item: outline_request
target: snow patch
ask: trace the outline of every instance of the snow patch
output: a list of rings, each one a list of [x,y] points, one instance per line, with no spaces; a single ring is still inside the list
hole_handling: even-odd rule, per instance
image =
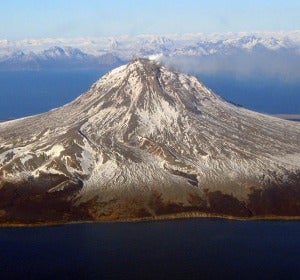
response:
[[[51,156],[52,158],[59,157],[61,153],[62,152],[66,149],[62,146],[63,145],[58,144],[53,146],[52,147],[51,149],[46,151],[45,153],[47,156]]]
[[[31,155],[26,155],[26,156],[20,159],[20,160],[23,165],[29,160],[33,158],[33,156]]]

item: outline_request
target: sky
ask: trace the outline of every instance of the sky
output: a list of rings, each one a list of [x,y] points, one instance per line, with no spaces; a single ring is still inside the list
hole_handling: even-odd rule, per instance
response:
[[[152,34],[212,33],[248,31],[279,31],[300,30],[300,0],[294,0],[175,0],[103,0],[42,0],[5,0],[1,2],[0,17],[0,39],[18,40],[28,38],[68,38]]]

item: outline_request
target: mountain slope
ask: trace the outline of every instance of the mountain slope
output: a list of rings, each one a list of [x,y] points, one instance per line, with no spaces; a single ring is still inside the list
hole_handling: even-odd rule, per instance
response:
[[[36,222],[82,220],[109,220],[158,216],[164,214],[191,212],[248,217],[260,215],[300,216],[300,125],[246,110],[227,103],[204,86],[194,77],[170,71],[154,62],[146,59],[137,59],[112,71],[99,80],[85,93],[69,104],[41,115],[0,123],[0,215],[3,222]]]

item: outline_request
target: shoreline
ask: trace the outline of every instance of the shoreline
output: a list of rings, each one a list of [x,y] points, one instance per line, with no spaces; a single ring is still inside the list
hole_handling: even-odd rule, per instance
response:
[[[189,213],[185,213],[171,214],[152,217],[132,218],[128,218],[111,220],[107,219],[89,220],[76,221],[60,222],[49,222],[27,223],[1,223],[0,228],[18,228],[49,227],[56,226],[73,225],[80,224],[103,223],[135,223],[144,222],[167,221],[183,219],[220,219],[225,220],[245,222],[249,221],[300,221],[300,216],[286,216],[266,215],[262,215],[250,217],[242,217],[227,215],[223,215],[211,214],[203,213],[191,212]]]

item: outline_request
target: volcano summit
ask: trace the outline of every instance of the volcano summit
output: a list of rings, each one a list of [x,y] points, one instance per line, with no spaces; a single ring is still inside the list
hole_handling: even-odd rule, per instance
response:
[[[192,76],[170,71],[155,62],[145,59],[137,59],[112,71],[98,81],[85,93],[69,104],[40,115],[0,123],[0,222],[4,224],[55,223],[75,221],[117,220],[178,216],[219,216],[243,218],[276,217],[300,217],[300,124],[279,119],[253,112],[233,105],[224,101]]]

